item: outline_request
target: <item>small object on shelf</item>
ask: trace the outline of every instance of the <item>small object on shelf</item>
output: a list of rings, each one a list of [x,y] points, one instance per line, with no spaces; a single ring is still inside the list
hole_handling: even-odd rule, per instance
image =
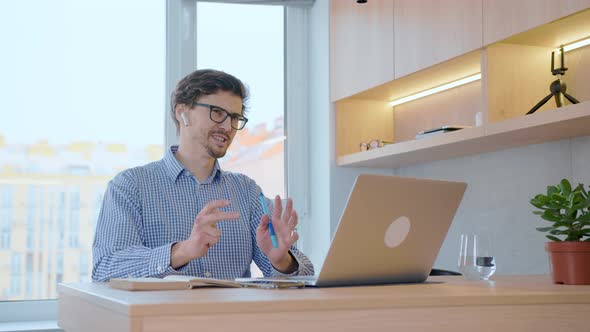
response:
[[[555,51],[551,51],[551,73],[559,78],[550,84],[550,94],[545,97],[533,107],[530,111],[526,113],[527,115],[531,114],[535,112],[541,107],[553,96],[555,100],[557,107],[563,107],[563,95],[573,104],[580,103],[577,99],[570,95],[566,93],[567,85],[563,80],[562,82],[562,77],[568,69],[564,65],[564,48],[562,44],[559,49],[560,57],[560,68],[555,68]]]
[[[360,151],[365,151],[382,147],[388,144],[392,144],[394,142],[375,139],[373,139],[366,142],[361,142],[360,145]]]
[[[418,133],[415,137],[417,139],[433,136],[458,130],[466,128],[470,128],[473,126],[457,125],[447,125],[449,126],[444,126],[427,130],[422,131]]]

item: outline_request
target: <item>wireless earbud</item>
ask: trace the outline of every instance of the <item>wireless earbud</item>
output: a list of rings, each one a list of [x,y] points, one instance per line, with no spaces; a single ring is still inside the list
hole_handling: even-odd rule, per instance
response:
[[[189,125],[188,119],[187,118],[185,112],[181,112],[183,113],[180,113],[180,115],[182,119],[185,126],[185,127]]]

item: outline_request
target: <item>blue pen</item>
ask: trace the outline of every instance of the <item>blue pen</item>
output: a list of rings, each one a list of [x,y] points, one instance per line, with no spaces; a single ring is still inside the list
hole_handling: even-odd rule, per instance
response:
[[[272,218],[268,225],[269,229],[270,237],[272,242],[273,248],[278,248],[278,244],[275,232],[272,223]],[[264,197],[262,193],[261,192],[259,197],[263,210],[264,214],[269,215],[269,217],[270,217],[267,206],[266,205]]]

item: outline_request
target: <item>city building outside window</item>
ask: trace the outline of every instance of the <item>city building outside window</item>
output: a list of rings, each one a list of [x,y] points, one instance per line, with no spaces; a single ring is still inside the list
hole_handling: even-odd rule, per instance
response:
[[[272,198],[278,195],[284,198],[286,191],[285,184],[284,81],[284,8],[279,6],[232,4],[197,2],[197,67],[219,69],[237,76],[249,87],[250,95],[247,114],[248,122],[246,127],[238,132],[226,156],[219,161],[223,170],[243,173],[255,180],[267,197]],[[251,264],[252,276],[263,276],[255,264]]]
[[[92,267],[91,244],[106,184],[116,174],[124,169],[161,159],[164,151],[164,122],[167,117],[165,82],[166,1],[117,0],[52,0],[35,2],[9,1],[0,3],[0,38],[3,42],[3,56],[0,62],[0,90],[7,92],[0,101],[0,188],[3,197],[0,203],[0,262],[11,262],[0,265],[0,301],[51,299],[57,296],[57,282],[89,281]],[[198,68],[215,68],[234,74],[248,84],[252,95],[248,126],[237,135],[227,156],[220,161],[224,170],[242,172],[255,179],[268,197],[285,196],[284,135],[284,75],[283,6],[275,6],[212,4],[198,3]],[[202,35],[213,34],[213,39]]]
[[[108,181],[121,170],[160,159],[164,151],[165,87],[165,36],[166,0],[151,1],[135,0],[51,0],[47,1],[0,1],[0,38],[3,44],[0,66],[0,90],[4,92],[0,101],[0,190],[2,194],[0,218],[0,262],[10,262],[0,265],[0,301],[50,299],[57,297],[57,283],[88,281],[91,270],[91,246],[99,207]]]
[[[243,173],[254,179],[261,187],[265,195],[271,198],[276,195],[285,196],[284,109],[284,8],[280,6],[235,4],[203,2],[197,2],[197,68],[212,68],[222,70],[232,74],[239,78],[248,86],[250,91],[249,110],[247,114],[248,122],[245,128],[238,132],[227,154],[220,162],[223,169]]]

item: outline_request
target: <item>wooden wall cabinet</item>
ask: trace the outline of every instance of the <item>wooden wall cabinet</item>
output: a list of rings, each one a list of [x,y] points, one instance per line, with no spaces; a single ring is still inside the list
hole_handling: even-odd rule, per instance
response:
[[[330,5],[331,81],[331,101],[337,100],[374,87],[394,79],[393,36],[393,0],[371,0],[364,4],[359,4],[352,0],[331,0]]]
[[[337,166],[392,168],[416,163],[440,160],[577,136],[590,135],[590,63],[590,45],[566,53],[566,65],[569,69],[563,78],[567,84],[569,93],[581,103],[557,108],[553,98],[534,114],[525,115],[535,104],[549,93],[549,84],[557,78],[551,74],[551,51],[561,44],[568,44],[577,40],[590,37],[590,7],[567,16],[514,35],[472,51],[456,54],[447,53],[451,58],[425,68],[418,67],[413,71],[378,86],[335,101]],[[387,105],[390,101],[474,74],[481,73],[481,80],[393,107]],[[420,139],[414,138],[418,132],[445,125],[466,125],[472,127],[454,132]],[[395,142],[381,148],[361,152],[358,144],[373,139]],[[398,4],[407,5],[405,0],[396,0],[396,20]],[[423,53],[428,53],[431,47],[421,46]],[[425,24],[429,20],[418,18]],[[436,30],[438,26],[434,25],[430,28]]]
[[[443,1],[437,0],[394,0],[394,44],[395,78],[399,78],[409,74],[482,47],[482,0],[447,0]]]
[[[590,7],[590,0],[498,0],[483,0],[483,39],[484,45],[487,45],[561,18]]]

